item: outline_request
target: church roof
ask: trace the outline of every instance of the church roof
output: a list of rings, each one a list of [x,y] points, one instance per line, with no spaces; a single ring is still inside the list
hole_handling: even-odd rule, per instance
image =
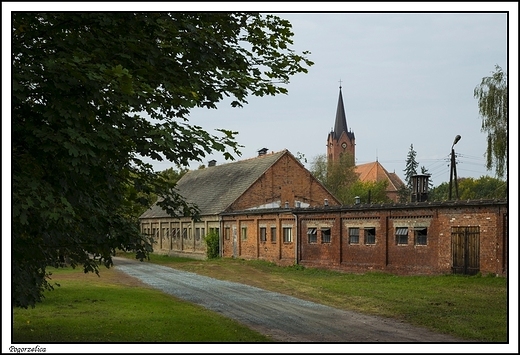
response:
[[[185,198],[187,202],[198,206],[201,215],[215,215],[225,211],[236,200],[273,165],[285,154],[289,154],[287,150],[274,153],[262,155],[257,157],[240,161],[190,171],[183,176],[178,182],[176,188],[178,193]],[[159,206],[155,203],[152,207],[142,214],[140,218],[150,218],[171,217]]]
[[[340,89],[337,108],[335,122],[334,129],[332,133],[335,140],[339,139],[343,132],[346,132],[349,138],[352,139],[354,138],[354,134],[352,132],[348,132],[346,117],[343,100],[342,96],[341,87]]]
[[[358,173],[360,181],[365,182],[369,181],[372,182],[388,181],[387,191],[397,191],[401,185],[405,185],[404,184],[401,179],[394,173],[390,173],[377,161],[374,162],[358,165],[355,168],[356,173]]]

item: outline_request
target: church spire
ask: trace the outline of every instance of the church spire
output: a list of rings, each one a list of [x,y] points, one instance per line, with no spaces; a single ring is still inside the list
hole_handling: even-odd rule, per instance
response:
[[[338,140],[342,133],[344,132],[348,133],[347,123],[346,120],[346,116],[343,101],[341,88],[341,80],[340,82],[340,87],[339,96],[336,114],[334,129],[333,134],[334,132],[334,139]]]

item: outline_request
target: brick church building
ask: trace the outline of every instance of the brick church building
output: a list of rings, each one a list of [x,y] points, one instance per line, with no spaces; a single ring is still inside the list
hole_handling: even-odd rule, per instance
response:
[[[342,154],[349,154],[355,164],[355,136],[353,131],[348,129],[342,93],[340,85],[340,90],[335,119],[334,128],[328,135],[327,142],[327,159],[329,163],[338,162]],[[377,161],[359,165],[356,165],[355,170],[359,177],[360,181],[365,182],[374,182],[387,181],[387,189],[386,191],[388,198],[394,202],[398,202],[398,190],[404,184],[397,174],[389,172]]]

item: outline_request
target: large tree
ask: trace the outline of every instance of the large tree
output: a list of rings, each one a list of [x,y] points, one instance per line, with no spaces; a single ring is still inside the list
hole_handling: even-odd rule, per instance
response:
[[[474,90],[474,96],[478,101],[479,113],[482,119],[482,124],[481,131],[487,133],[487,148],[485,153],[486,159],[486,168],[489,170],[495,169],[496,175],[501,178],[507,175],[508,151],[508,92],[507,73],[504,73],[500,66],[496,65],[494,71],[491,76],[482,78],[481,82]]]
[[[411,144],[407,156],[405,168],[403,171],[405,172],[405,181],[406,185],[410,190],[412,187],[412,177],[413,175],[417,175],[417,168],[419,167],[419,163],[416,160],[416,156],[417,154],[413,147],[413,144]]]
[[[276,16],[251,13],[213,13],[59,12],[47,13],[13,12],[12,17],[12,263],[12,301],[15,306],[27,307],[41,301],[44,290],[52,287],[48,280],[47,266],[60,266],[66,257],[73,266],[82,265],[86,272],[98,272],[99,265],[111,266],[116,249],[136,251],[136,257],[142,260],[151,249],[150,240],[141,234],[134,214],[136,201],[144,206],[149,201],[140,194],[154,193],[165,197],[161,205],[170,213],[196,215],[197,208],[188,204],[177,194],[171,179],[161,178],[143,158],[172,161],[172,166],[185,167],[192,161],[200,161],[211,151],[221,151],[229,160],[240,153],[233,130],[221,129],[212,134],[197,126],[189,124],[188,115],[193,107],[214,108],[224,97],[231,97],[231,106],[242,106],[250,95],[274,95],[288,92],[284,86],[294,74],[305,72],[312,62],[307,59],[308,51],[298,54],[291,48],[293,35],[290,23]]]
[[[310,170],[313,175],[336,197],[343,203],[348,204],[354,203],[354,198],[356,194],[352,189],[353,185],[359,180],[359,176],[355,171],[354,161],[351,154],[345,153],[340,156],[339,161],[332,162],[328,161],[325,154],[318,155],[312,160]]]

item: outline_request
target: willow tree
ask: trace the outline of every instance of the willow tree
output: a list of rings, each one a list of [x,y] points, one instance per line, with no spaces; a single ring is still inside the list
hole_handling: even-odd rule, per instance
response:
[[[136,198],[138,203],[149,203],[142,195],[153,193],[164,196],[162,207],[171,214],[196,215],[198,207],[187,204],[175,191],[173,181],[160,177],[145,159],[170,161],[172,166],[185,167],[192,161],[201,161],[209,153],[220,150],[228,160],[241,154],[235,131],[223,128],[211,133],[189,123],[188,116],[193,107],[213,108],[224,98],[230,97],[232,107],[239,107],[247,103],[248,96],[287,94],[285,85],[294,74],[305,72],[312,63],[307,57],[308,52],[296,53],[292,48],[294,36],[290,22],[277,16],[252,13],[52,12],[12,12],[12,132],[12,300],[14,306],[33,306],[42,299],[43,292],[52,287],[48,280],[47,266],[61,266],[65,255],[73,266],[81,265],[86,272],[98,272],[99,265],[111,266],[115,249],[134,251],[141,261],[151,250],[150,240],[140,232],[137,220],[132,217],[135,206],[128,198]]]
[[[474,90],[474,96],[478,101],[479,114],[482,120],[481,131],[487,133],[487,148],[485,153],[486,161],[486,168],[489,170],[495,170],[496,175],[500,178],[507,174],[508,152],[508,92],[507,73],[504,73],[500,66],[496,65],[494,71],[491,76],[482,78],[481,82]]]

